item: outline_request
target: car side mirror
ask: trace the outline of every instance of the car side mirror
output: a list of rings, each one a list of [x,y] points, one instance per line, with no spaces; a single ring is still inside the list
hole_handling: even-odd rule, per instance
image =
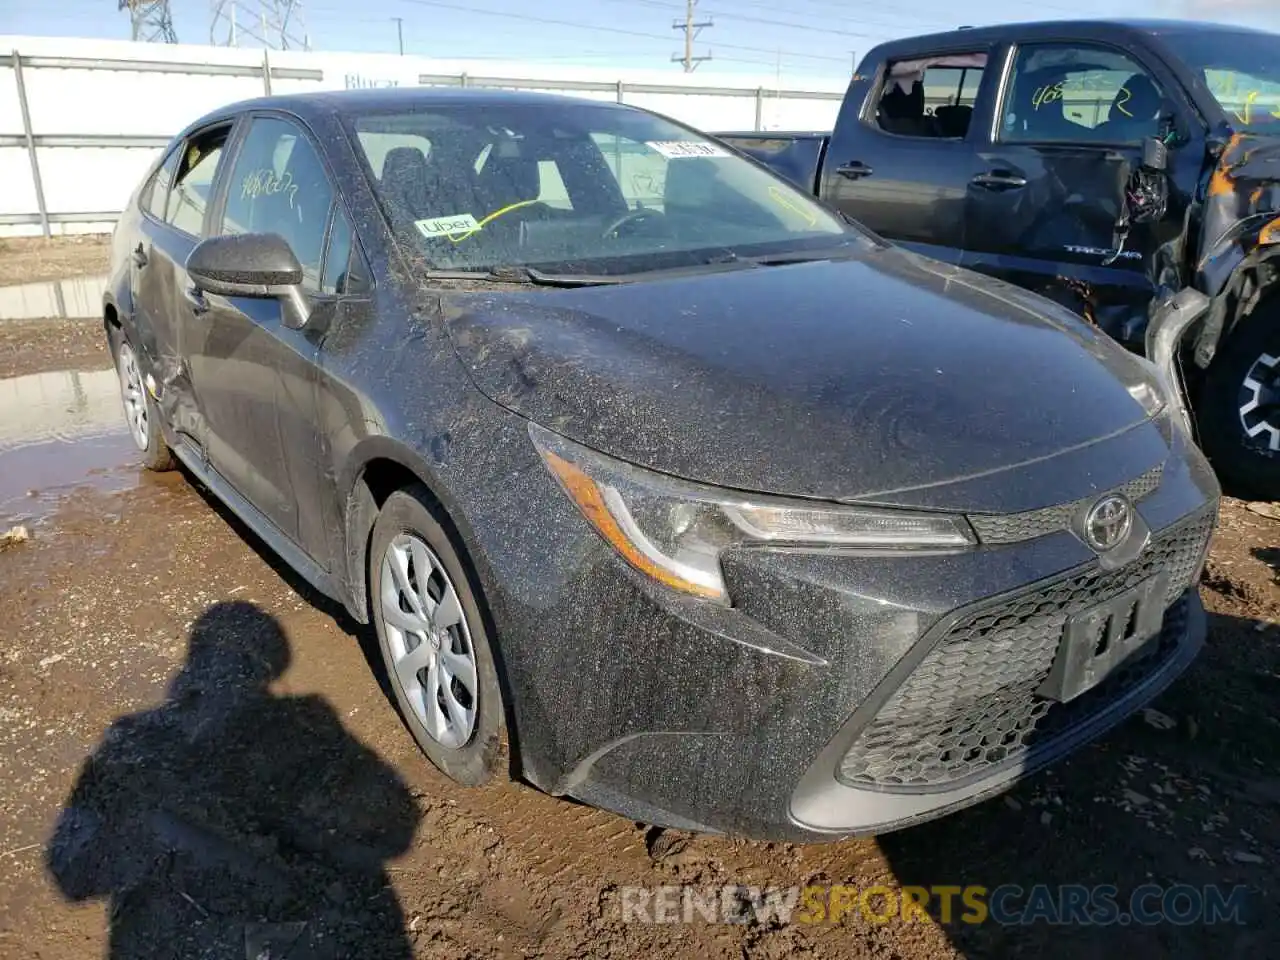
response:
[[[193,283],[203,292],[227,297],[272,298],[283,300],[285,324],[292,327],[304,326],[309,316],[309,307],[300,287],[303,277],[303,270],[288,242],[278,233],[252,233],[209,238],[195,245],[184,266]]]

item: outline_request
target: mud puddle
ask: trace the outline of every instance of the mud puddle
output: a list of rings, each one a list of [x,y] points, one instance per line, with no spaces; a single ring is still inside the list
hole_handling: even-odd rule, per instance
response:
[[[115,371],[109,369],[91,372],[61,371],[0,379],[0,526],[39,523],[76,491],[89,487],[104,492],[116,492],[136,486],[139,476],[136,449],[124,425]]]
[[[51,318],[88,318],[101,316],[102,310],[102,296],[108,282],[107,275],[88,275],[55,280],[0,286],[0,321]]]

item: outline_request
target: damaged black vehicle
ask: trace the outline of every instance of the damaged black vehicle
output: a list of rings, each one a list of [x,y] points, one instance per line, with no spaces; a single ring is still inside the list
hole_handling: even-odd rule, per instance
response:
[[[438,768],[466,785],[503,773],[650,824],[803,840],[889,830],[975,803],[1116,725],[1175,679],[1201,647],[1206,625],[1196,586],[1217,512],[1218,485],[1175,413],[1157,371],[1067,310],[1018,288],[887,244],[778,177],[692,129],[632,107],[510,92],[415,90],[317,94],[252,101],[207,116],[182,133],[136,193],[118,226],[105,318],[132,434],[150,468],[184,465],[304,578],[374,630],[407,728]]]
[[[1023,286],[1069,307],[1134,351],[1144,353],[1181,386],[1177,397],[1220,476],[1240,492],[1280,499],[1280,35],[1199,21],[1081,21],[1000,25],[897,40],[872,49],[856,71],[832,134],[732,133],[721,136],[895,243]]]

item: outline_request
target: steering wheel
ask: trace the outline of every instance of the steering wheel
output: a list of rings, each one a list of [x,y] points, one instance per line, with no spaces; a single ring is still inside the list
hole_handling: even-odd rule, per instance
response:
[[[627,212],[616,218],[602,231],[602,238],[606,239],[616,235],[620,229],[630,223],[639,223],[657,218],[661,218],[665,215],[659,210],[641,207]]]

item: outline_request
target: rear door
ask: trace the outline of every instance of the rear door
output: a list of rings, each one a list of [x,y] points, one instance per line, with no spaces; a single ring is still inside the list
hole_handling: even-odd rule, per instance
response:
[[[153,364],[164,420],[200,454],[205,442],[205,429],[192,390],[190,358],[185,348],[192,338],[195,317],[188,293],[190,283],[185,270],[186,258],[202,236],[209,202],[233,124],[227,120],[198,130],[183,140],[161,168],[144,205],[140,241],[135,249],[137,310],[155,332]]]
[[[987,78],[988,46],[925,52],[885,63],[872,78],[855,82],[846,98],[824,160],[821,196],[883,237],[938,259],[959,262],[964,243],[966,190],[978,164],[972,136],[974,111]]]
[[[1180,233],[1186,206],[1197,182],[1204,149],[1202,128],[1173,78],[1154,59],[1100,40],[1063,40],[1020,44],[1009,50],[1008,76],[979,154],[981,168],[968,191],[965,265],[1040,292],[1069,306],[1123,342],[1140,340],[1152,288],[1147,269],[1158,245]],[[1122,249],[1113,241],[1128,169],[1140,161],[1144,138],[1169,136],[1169,205],[1162,220],[1132,227]],[[1181,142],[1170,132],[1181,129]]]
[[[299,504],[319,504],[324,478],[315,403],[316,358],[323,335],[332,320],[335,290],[325,288],[324,254],[331,229],[337,236],[339,269],[345,269],[351,246],[349,223],[344,214],[333,228],[336,192],[316,146],[302,125],[282,114],[252,115],[228,171],[222,209],[210,234],[277,233],[287,240],[303,269],[302,289],[311,313],[303,328],[286,325],[286,306],[278,299],[201,295],[201,337],[189,346],[195,391],[208,426],[210,464],[281,532],[327,569],[327,533],[300,515]]]

